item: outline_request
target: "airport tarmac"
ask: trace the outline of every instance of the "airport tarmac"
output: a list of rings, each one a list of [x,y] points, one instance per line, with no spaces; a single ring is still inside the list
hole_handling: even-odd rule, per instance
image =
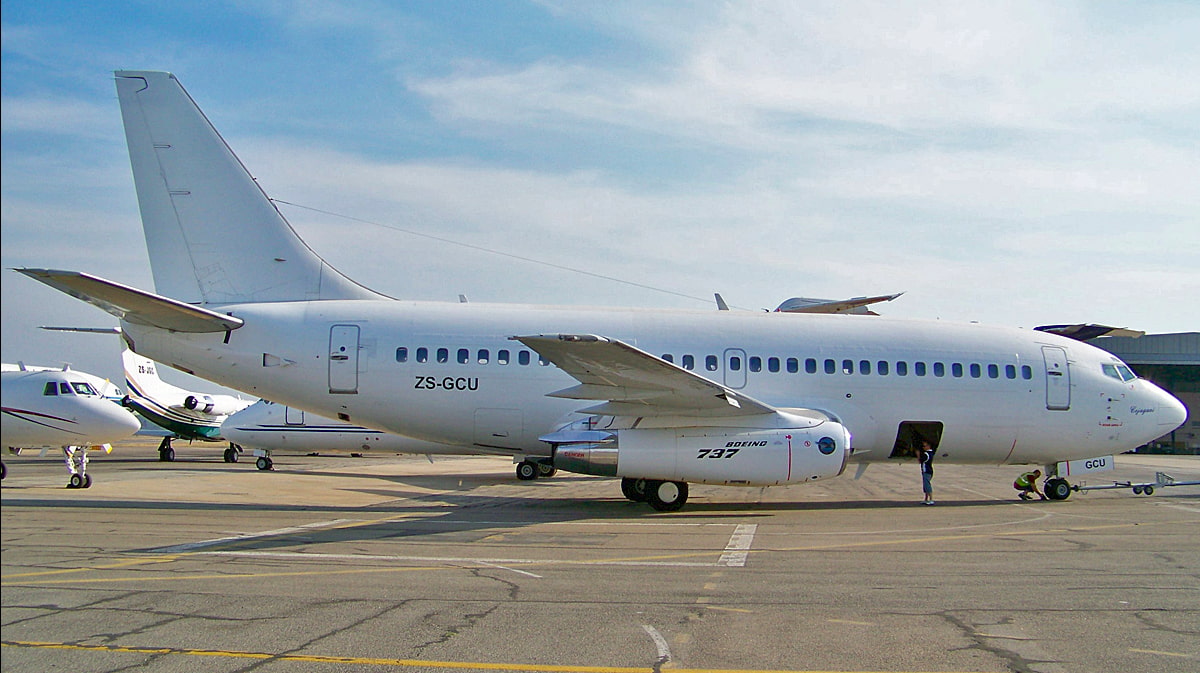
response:
[[[219,449],[177,445],[178,462],[159,463],[153,440],[134,440],[91,462],[92,488],[69,491],[61,460],[5,456],[8,475],[2,487],[2,671],[418,671],[1200,671],[1200,486],[1164,488],[1147,498],[1122,489],[1073,494],[1067,502],[1019,502],[1010,485],[1019,468],[936,466],[936,506],[922,506],[916,464],[884,465],[816,484],[759,489],[694,486],[685,510],[665,515],[623,499],[616,480],[565,474],[534,482],[518,482],[507,460],[477,457],[319,456],[276,455],[276,471],[260,472],[249,462],[223,464]],[[1092,485],[1123,479],[1152,481],[1157,470],[1181,480],[1200,480],[1200,458],[1121,455],[1116,471],[1088,477]]]

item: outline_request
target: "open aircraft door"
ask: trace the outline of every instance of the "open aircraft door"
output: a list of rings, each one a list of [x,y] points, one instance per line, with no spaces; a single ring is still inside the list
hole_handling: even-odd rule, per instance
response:
[[[1048,410],[1069,410],[1071,393],[1070,374],[1066,351],[1062,347],[1042,346],[1046,370],[1046,405]]]
[[[360,329],[358,325],[332,325],[330,334],[328,373],[329,390],[330,394],[356,394],[358,383],[359,337]]]

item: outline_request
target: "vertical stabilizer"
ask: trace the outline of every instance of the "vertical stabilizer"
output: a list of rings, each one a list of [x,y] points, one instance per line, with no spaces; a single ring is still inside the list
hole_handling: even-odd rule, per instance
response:
[[[342,275],[317,255],[296,234],[173,75],[167,72],[117,71],[116,83],[145,234],[157,293],[188,303],[212,304],[335,299],[378,299],[385,298]]]

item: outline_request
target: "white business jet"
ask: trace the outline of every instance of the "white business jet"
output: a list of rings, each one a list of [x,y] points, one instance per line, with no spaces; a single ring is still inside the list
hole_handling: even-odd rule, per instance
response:
[[[351,453],[365,452],[384,453],[411,453],[428,455],[468,455],[489,454],[512,455],[511,451],[489,450],[471,446],[456,446],[419,440],[338,420],[328,418],[265,400],[261,400],[225,418],[220,429],[221,435],[237,446],[254,451],[258,468],[264,470],[272,468],[272,451],[334,452]],[[555,470],[548,465],[537,465],[540,471],[524,478],[552,476]]]
[[[23,273],[119,316],[127,343],[136,352],[219,383],[322,415],[433,442],[512,452],[526,470],[544,464],[574,472],[621,477],[624,495],[666,512],[683,506],[691,483],[758,486],[804,482],[841,475],[848,461],[906,460],[923,439],[934,444],[940,463],[1043,464],[1051,474],[1060,461],[1113,454],[1139,446],[1176,428],[1185,419],[1184,405],[1103,350],[1046,332],[971,324],[804,312],[681,311],[399,301],[369,290],[333,269],[299,238],[172,74],[162,72],[117,72],[116,82],[157,293],[146,292],[79,272],[23,268]],[[1045,489],[1059,499],[1071,494],[1066,479],[1057,476]]]
[[[160,461],[171,462],[176,458],[172,440],[177,438],[191,441],[214,442],[230,442],[223,454],[226,463],[238,462],[239,450],[221,432],[221,425],[231,415],[253,404],[254,400],[224,394],[195,392],[176,387],[162,380],[158,374],[158,363],[124,348],[122,358],[128,393],[122,400],[122,404],[170,433],[164,437],[158,448]]]
[[[89,450],[111,451],[111,443],[134,435],[142,427],[135,416],[115,402],[115,387],[104,379],[65,367],[58,369],[5,364],[0,375],[2,386],[2,412],[0,429],[3,445],[16,454],[25,449],[62,448],[70,475],[68,486],[72,488],[89,488],[93,480],[86,472]],[[6,475],[6,467],[0,462],[0,478]]]

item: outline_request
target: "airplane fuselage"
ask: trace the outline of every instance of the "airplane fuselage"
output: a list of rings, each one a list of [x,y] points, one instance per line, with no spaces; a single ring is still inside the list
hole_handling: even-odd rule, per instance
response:
[[[545,455],[549,449],[538,437],[579,418],[580,401],[546,396],[577,383],[510,336],[551,333],[600,334],[623,341],[770,405],[823,411],[853,433],[853,461],[875,461],[893,458],[902,424],[936,424],[940,431],[939,460],[967,463],[1045,463],[1126,451],[1161,435],[1178,424],[1178,401],[1146,380],[1116,375],[1117,357],[1081,342],[1032,330],[863,316],[740,312],[607,309],[393,301],[337,300],[226,305],[218,308],[246,322],[230,333],[180,334],[132,324],[122,326],[137,352],[232,387],[312,412],[433,442]]]

